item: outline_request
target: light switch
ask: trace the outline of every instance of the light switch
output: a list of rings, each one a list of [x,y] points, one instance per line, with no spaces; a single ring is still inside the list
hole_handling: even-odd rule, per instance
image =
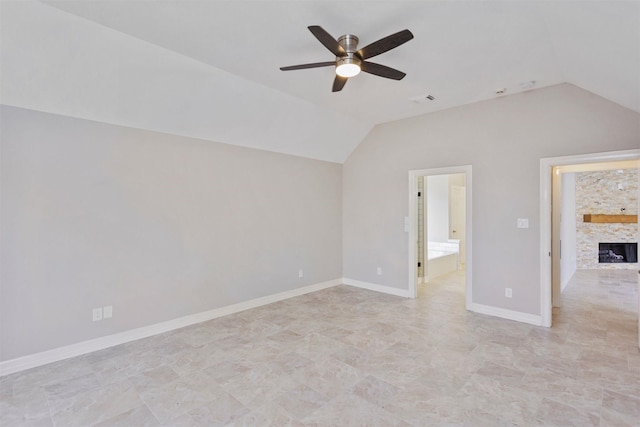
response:
[[[517,221],[517,228],[529,228],[529,222],[528,218],[518,218]]]
[[[405,232],[409,232],[409,218],[410,217],[406,216],[404,218],[404,230]]]
[[[110,306],[104,306],[103,309],[103,319],[111,318],[113,315],[113,306],[109,305]]]

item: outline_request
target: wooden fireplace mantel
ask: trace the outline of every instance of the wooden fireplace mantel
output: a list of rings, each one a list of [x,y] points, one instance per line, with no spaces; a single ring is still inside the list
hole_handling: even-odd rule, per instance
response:
[[[583,219],[584,222],[593,223],[638,223],[638,215],[619,215],[596,214],[584,214]]]

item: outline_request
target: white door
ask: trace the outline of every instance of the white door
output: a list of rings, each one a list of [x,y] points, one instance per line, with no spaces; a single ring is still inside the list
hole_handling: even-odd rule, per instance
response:
[[[451,186],[450,211],[450,230],[449,237],[452,239],[456,239],[460,240],[460,259],[461,267],[464,267],[465,255],[465,226],[466,222],[465,213],[466,188],[463,186]]]
[[[552,209],[552,244],[551,248],[552,262],[551,266],[552,274],[552,307],[562,307],[561,292],[561,242],[560,238],[561,224],[561,204],[562,198],[561,194],[562,180],[560,173],[557,167],[553,167],[552,172],[552,201],[551,205]]]

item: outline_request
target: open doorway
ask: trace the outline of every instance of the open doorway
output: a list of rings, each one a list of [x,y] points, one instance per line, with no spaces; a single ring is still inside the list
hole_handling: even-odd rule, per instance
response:
[[[465,195],[466,191],[465,174],[459,173],[417,177],[417,254],[418,258],[416,267],[419,284],[430,282],[436,278],[455,271],[463,271],[465,264],[464,259],[465,237]]]
[[[541,324],[548,327],[552,325],[553,307],[562,307],[562,285],[566,283],[572,274],[573,258],[577,258],[575,243],[571,246],[563,230],[563,222],[571,224],[570,215],[565,214],[565,221],[562,220],[563,200],[563,181],[567,183],[568,174],[590,170],[623,169],[627,167],[637,168],[640,157],[640,150],[628,150],[624,151],[541,159],[540,213],[541,223],[540,231],[541,265]],[[574,209],[573,216],[578,218]]]
[[[443,168],[409,171],[409,217],[408,221],[409,241],[409,295],[414,299],[418,294],[418,284],[428,282],[438,276],[453,272],[460,272],[464,278],[465,308],[469,308],[472,300],[471,265],[471,198],[472,185],[471,166],[461,166]]]
[[[587,163],[559,166],[553,166],[552,172],[552,307],[562,308],[563,292],[569,281],[577,270],[594,269],[635,269],[637,253],[637,226],[630,224],[626,225],[618,220],[631,220],[633,215],[627,217],[624,215],[637,213],[638,163],[637,159],[596,163]],[[599,252],[609,246],[615,248],[609,252],[621,252],[619,261],[615,260],[607,262],[599,258]],[[613,242],[629,242],[632,259],[625,262],[625,243],[611,243]],[[606,218],[590,218],[593,212],[608,214]],[[589,216],[588,221],[583,220],[585,216]]]

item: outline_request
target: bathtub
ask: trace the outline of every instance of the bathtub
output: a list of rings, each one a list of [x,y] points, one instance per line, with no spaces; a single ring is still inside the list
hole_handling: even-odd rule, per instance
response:
[[[428,242],[427,261],[427,281],[437,277],[460,269],[459,250],[459,241],[455,240],[452,240],[448,242]]]

